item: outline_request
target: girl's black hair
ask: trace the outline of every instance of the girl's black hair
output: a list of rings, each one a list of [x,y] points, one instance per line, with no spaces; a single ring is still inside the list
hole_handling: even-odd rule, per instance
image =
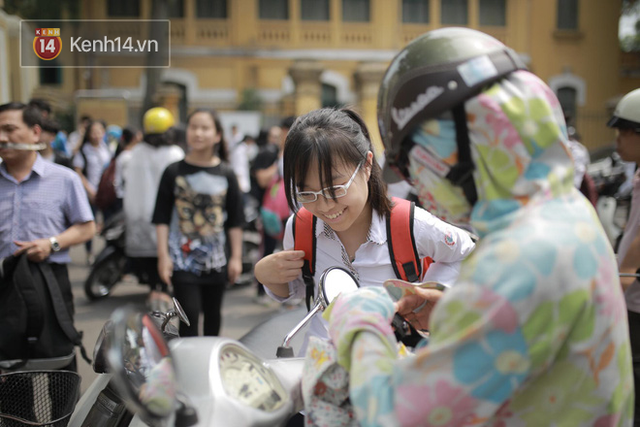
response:
[[[188,115],[186,122],[188,127],[188,125],[191,119],[195,114],[200,113],[206,113],[210,115],[214,122],[217,132],[220,136],[220,141],[217,145],[217,154],[220,159],[225,162],[229,162],[229,154],[223,128],[221,123],[215,110],[208,108],[197,108]],[[215,153],[215,147],[214,150]]]
[[[101,124],[106,134],[106,124],[104,121],[100,120],[94,120],[89,122],[85,130],[83,138],[81,145],[81,147],[87,143],[89,143],[90,137],[90,131],[94,124]]]
[[[295,200],[295,192],[304,181],[311,162],[316,161],[319,173],[319,180],[323,188],[332,187],[332,171],[338,160],[355,167],[366,159],[368,151],[374,152],[368,130],[363,120],[355,111],[348,109],[323,108],[311,112],[298,118],[290,129],[285,142],[283,157],[284,161],[284,179],[288,205],[295,213],[298,209],[298,204]],[[382,171],[374,157],[372,161],[370,178],[368,184],[368,202],[381,216],[391,214],[391,200],[387,197],[386,186],[382,177]]]

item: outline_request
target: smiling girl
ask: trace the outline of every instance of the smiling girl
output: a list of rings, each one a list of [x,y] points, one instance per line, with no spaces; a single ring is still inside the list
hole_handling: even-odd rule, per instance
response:
[[[184,160],[172,164],[167,167],[160,182],[153,220],[156,225],[158,244],[158,271],[162,280],[173,287],[175,295],[191,321],[191,326],[180,323],[180,336],[198,336],[199,313],[204,312],[204,335],[211,336],[218,335],[221,324],[221,306],[226,282],[234,283],[242,268],[242,227],[244,220],[242,197],[234,172],[227,163],[227,152],[219,120],[213,111],[208,109],[197,109],[188,116],[186,134],[189,151]],[[227,235],[230,241],[230,255],[225,252]]]
[[[289,207],[296,213],[301,205],[316,217],[316,266],[314,280],[316,284],[324,269],[334,266],[347,267],[358,279],[361,286],[381,286],[386,279],[395,278],[387,243],[386,217],[390,214],[393,202],[388,198],[380,167],[374,158],[372,145],[367,128],[360,116],[348,109],[319,109],[297,119],[287,137],[284,149],[284,177]],[[413,231],[420,259],[429,257],[435,261],[428,270],[424,279],[450,285],[457,277],[460,263],[475,247],[467,233],[438,219],[423,209],[415,208]],[[281,302],[304,297],[306,288],[301,275],[304,252],[293,250],[292,216],[287,222],[282,251],[264,258],[256,264],[255,273],[258,280],[266,286],[268,295]],[[301,352],[304,353],[309,335],[327,337],[326,322],[319,316],[314,316]]]

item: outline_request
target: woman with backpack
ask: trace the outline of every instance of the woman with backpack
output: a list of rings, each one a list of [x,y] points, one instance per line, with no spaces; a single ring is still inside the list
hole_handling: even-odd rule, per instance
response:
[[[158,262],[158,272],[162,281],[173,287],[174,296],[178,299],[191,322],[191,326],[181,323],[180,336],[197,336],[200,313],[204,312],[204,336],[217,336],[221,326],[221,309],[224,292],[227,282],[233,283],[242,270],[242,241],[244,218],[242,195],[234,172],[228,164],[228,154],[220,122],[213,110],[197,109],[187,117],[186,135],[189,152],[183,160],[171,164],[165,169],[160,182],[152,221],[156,226]]]
[[[284,178],[288,203],[295,214],[287,222],[282,251],[264,258],[256,264],[255,273],[258,280],[265,285],[270,296],[281,302],[310,295],[302,275],[311,273],[302,269],[306,259],[313,269],[312,276],[315,284],[325,269],[334,266],[345,267],[357,278],[361,287],[382,286],[385,280],[400,277],[410,281],[435,281],[448,286],[457,278],[460,262],[474,249],[474,243],[466,232],[440,220],[424,210],[411,205],[408,210],[406,201],[388,198],[380,167],[374,158],[372,144],[366,125],[360,116],[352,110],[326,108],[313,111],[296,120],[287,137],[284,149]],[[413,234],[403,238],[399,230],[387,233],[391,224],[388,220],[397,206],[405,209],[398,221],[407,223]],[[300,353],[305,351],[309,336],[327,337],[326,322],[318,316],[314,316]],[[399,262],[397,255],[411,245],[419,259],[412,264],[412,271],[402,271],[403,261]],[[314,225],[308,235],[301,235],[299,231],[306,211],[310,213]],[[421,265],[428,269],[424,275],[420,274]],[[302,247],[315,248],[305,251],[293,249]],[[388,237],[393,241],[392,251]]]

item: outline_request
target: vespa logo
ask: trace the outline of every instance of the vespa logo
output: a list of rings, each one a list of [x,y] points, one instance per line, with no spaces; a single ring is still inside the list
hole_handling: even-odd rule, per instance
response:
[[[417,114],[435,99],[441,95],[446,90],[442,87],[436,86],[431,86],[423,93],[419,94],[415,100],[408,107],[399,109],[392,108],[391,113],[392,118],[397,125],[398,130],[402,130],[407,123]]]

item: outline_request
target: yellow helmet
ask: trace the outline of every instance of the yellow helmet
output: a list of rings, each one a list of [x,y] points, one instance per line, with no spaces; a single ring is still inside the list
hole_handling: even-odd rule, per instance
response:
[[[165,132],[174,125],[175,121],[171,112],[165,108],[159,107],[149,109],[144,115],[143,120],[143,128],[145,134],[161,134]]]

